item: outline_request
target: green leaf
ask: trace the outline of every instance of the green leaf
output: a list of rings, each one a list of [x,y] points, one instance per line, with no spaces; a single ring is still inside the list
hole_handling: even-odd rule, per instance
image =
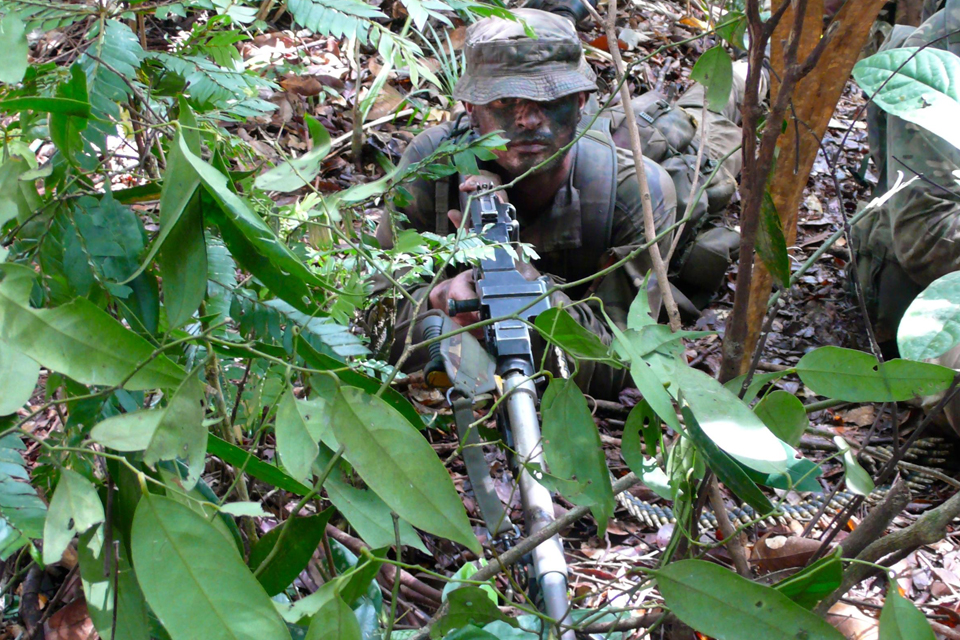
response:
[[[842,454],[844,469],[846,486],[849,491],[856,494],[866,496],[873,492],[875,485],[869,474],[859,463],[856,456],[846,441],[840,436],[835,436],[833,440]]]
[[[482,626],[495,621],[500,621],[508,624],[513,627],[519,627],[517,621],[503,614],[496,605],[492,602],[484,590],[475,586],[467,586],[455,590],[449,593],[448,598],[449,608],[446,614],[436,624],[430,633],[430,637],[436,639],[443,637],[451,631],[470,625]]]
[[[717,446],[736,460],[751,468],[764,473],[781,473],[787,470],[787,462],[796,452],[779,440],[753,412],[734,394],[706,373],[678,363],[672,374],[701,429]]]
[[[760,221],[757,237],[756,250],[764,264],[781,287],[789,286],[790,276],[790,261],[782,226],[782,222],[773,199],[769,191],[765,190],[761,204]]]
[[[725,14],[723,20],[723,24],[717,26],[717,33],[733,47],[745,50],[748,48],[744,42],[744,37],[747,27],[747,20],[745,15],[740,11],[730,11]]]
[[[31,397],[36,387],[40,372],[40,367],[38,363],[0,340],[0,387],[3,391],[0,395],[0,415],[7,415],[18,411]]]
[[[216,315],[216,322],[225,322],[230,315],[230,307],[233,291],[237,286],[236,264],[226,247],[217,237],[207,236],[206,241],[207,271],[206,310],[208,314]]]
[[[28,45],[24,23],[13,13],[7,13],[0,22],[0,82],[8,84],[16,84],[22,80],[28,65]]]
[[[318,121],[306,113],[303,118],[307,125],[313,145],[312,149],[298,158],[287,161],[262,174],[255,179],[254,184],[256,188],[268,191],[289,192],[297,190],[307,185],[320,173],[322,160],[327,156],[331,146],[331,140],[328,132]]]
[[[449,581],[443,586],[441,597],[442,601],[446,601],[450,593],[455,590],[467,586],[476,586],[483,590],[494,604],[498,604],[499,600],[496,592],[491,584],[473,585],[463,582],[469,580],[479,570],[475,564],[471,562],[467,562],[451,576]],[[482,559],[481,564],[487,564]]]
[[[0,265],[0,339],[50,370],[66,375],[83,384],[119,385],[132,375],[123,385],[127,390],[138,390],[177,387],[185,375],[183,370],[164,355],[155,355],[152,345],[84,298],[79,298],[70,303],[51,309],[31,309],[28,300],[35,278],[35,272],[23,266],[6,263]],[[146,362],[136,373],[135,368]]]
[[[91,438],[100,444],[121,451],[144,451],[144,462],[153,468],[159,460],[173,460],[179,457],[187,461],[189,472],[184,486],[188,490],[196,484],[204,465],[208,433],[207,429],[203,424],[203,387],[196,372],[184,379],[165,407],[138,411],[114,416],[97,424],[91,432]]]
[[[89,615],[101,638],[112,640],[115,620],[116,638],[127,640],[150,640],[148,614],[145,600],[128,559],[128,552],[122,539],[113,541],[120,545],[116,549],[112,544],[106,548],[112,559],[108,562],[104,553],[103,526],[81,535],[78,546],[78,556],[82,585]],[[105,575],[105,567],[110,567],[110,573]],[[118,610],[114,619],[114,604]]]
[[[805,568],[799,572],[774,584],[772,587],[806,609],[811,610],[824,598],[840,586],[842,580],[843,568],[841,561],[841,548],[837,547],[833,552]]]
[[[854,79],[866,93],[870,94],[874,103],[886,112],[918,125],[943,138],[955,146],[960,147],[960,130],[956,126],[960,113],[960,92],[957,81],[960,76],[960,59],[952,52],[931,47],[922,50],[908,47],[887,50],[858,62],[853,69]]]
[[[733,83],[733,72],[731,60],[722,45],[717,45],[703,53],[695,64],[690,74],[692,80],[699,82],[705,86],[706,107],[710,110],[719,113],[727,106]]]
[[[192,640],[200,637],[209,640],[239,640],[249,638],[290,639],[290,634],[266,593],[244,564],[237,550],[203,517],[171,499],[148,494],[142,497],[137,507],[132,528],[132,554],[134,567],[145,598],[173,640]]]
[[[588,331],[575,321],[573,317],[563,308],[551,308],[536,317],[535,326],[546,339],[559,346],[566,352],[575,358],[592,359],[604,359],[610,357],[610,348],[603,344],[595,334]]]
[[[932,640],[936,637],[925,615],[909,600],[900,595],[897,583],[891,579],[879,622],[879,640]]]
[[[71,116],[86,119],[90,117],[91,111],[89,102],[70,98],[58,97],[53,98],[43,97],[25,97],[0,101],[0,112],[20,112],[29,110],[50,113],[54,113],[65,116]]]
[[[479,554],[480,548],[449,475],[432,448],[418,432],[411,430],[399,412],[381,399],[352,387],[342,387],[334,400],[330,422],[336,439],[345,449],[345,456],[371,489],[402,518],[418,528],[462,544]]]
[[[630,362],[630,370],[634,383],[640,391],[645,399],[660,419],[675,431],[679,432],[683,431],[677,418],[672,399],[663,384],[654,371],[641,355],[636,341],[639,336],[639,332],[631,330],[627,335],[614,324],[609,325],[615,336],[614,348],[624,359]]]
[[[754,375],[748,388],[742,399],[743,402],[749,404],[755,399],[764,386],[770,383],[780,379],[793,372],[791,371],[782,371]],[[724,383],[724,386],[735,395],[739,396],[746,374],[744,374]]]
[[[76,155],[83,151],[83,141],[80,134],[87,126],[89,120],[85,117],[73,116],[58,112],[51,112],[49,116],[49,130],[51,138],[59,151],[72,163],[76,164]],[[57,97],[88,104],[87,81],[83,71],[77,63],[70,68],[71,75],[69,79],[58,85],[56,93]]]
[[[88,196],[77,198],[74,219],[78,231],[83,239],[85,252],[93,261],[97,270],[107,282],[108,289],[117,297],[128,298],[132,288],[119,284],[133,279],[129,275],[137,271],[138,257],[144,246],[143,227],[137,215],[129,208],[116,201],[108,192],[100,199]]]
[[[30,539],[39,539],[43,537],[47,508],[45,504],[37,495],[36,491],[29,483],[29,476],[20,453],[25,447],[16,434],[10,434],[0,439],[0,490],[0,560],[6,560],[17,550],[29,543]]]
[[[248,564],[252,570],[256,571],[274,548],[284,528],[291,529],[286,535],[283,544],[275,555],[257,577],[269,596],[273,596],[280,593],[297,578],[306,567],[322,540],[326,526],[335,511],[335,508],[328,508],[316,516],[294,518],[278,525],[261,538],[251,549]]]
[[[309,314],[313,311],[307,301],[311,298],[307,285],[325,286],[276,235],[270,227],[250,209],[249,205],[229,188],[226,177],[210,165],[204,162],[190,150],[181,135],[176,145],[199,177],[200,181],[212,196],[219,206],[210,211],[218,225],[231,254],[277,295],[298,309]]]
[[[565,480],[577,482],[577,493],[565,492],[564,497],[578,505],[589,506],[598,525],[600,537],[604,535],[608,520],[613,514],[615,504],[603,447],[586,399],[573,379],[564,380],[554,378],[549,384],[541,399],[543,451],[551,473]]]
[[[776,390],[764,397],[754,408],[754,412],[777,438],[794,447],[799,445],[801,437],[809,423],[804,407],[801,401],[792,394],[782,390]]]
[[[20,180],[21,176],[29,171],[29,166],[27,162],[20,158],[11,155],[0,167],[0,227],[15,218],[22,222],[28,219],[40,205],[39,196],[32,182]]]
[[[361,640],[362,636],[359,624],[353,611],[338,593],[334,593],[332,598],[314,615],[307,632],[306,640]]]
[[[340,479],[339,472],[335,470],[323,485],[328,497],[364,542],[374,549],[389,547],[395,544],[395,535],[390,507],[373,491],[356,488]],[[401,544],[429,553],[419,536],[410,524],[401,519],[399,523]]]
[[[682,411],[687,429],[687,434],[704,457],[708,466],[715,472],[719,480],[736,495],[753,507],[756,512],[761,515],[772,513],[774,508],[767,498],[734,460],[721,451],[714,442],[710,440],[702,430],[692,412],[687,406],[683,406]]]
[[[650,277],[650,273],[648,272],[639,288],[638,292],[630,306],[628,313],[627,325],[629,329],[637,331],[648,325],[656,325],[656,320],[651,315],[652,311],[649,304],[647,289]]]
[[[220,458],[225,462],[237,468],[244,468],[246,473],[273,486],[300,496],[308,495],[310,488],[291,477],[281,469],[275,466],[264,462],[252,454],[237,446],[229,443],[210,433],[207,442],[208,452]]]
[[[669,500],[673,499],[672,491],[669,485],[669,479],[657,463],[655,457],[657,451],[663,449],[661,425],[660,420],[645,401],[641,400],[629,413],[623,429],[621,455],[632,471],[640,477],[645,485],[662,498]],[[641,432],[650,456],[644,456],[640,444]]]
[[[90,481],[80,474],[68,469],[63,469],[49,508],[44,529],[43,560],[45,564],[52,564],[60,561],[63,554],[75,534],[84,532],[95,525],[104,522],[104,509],[96,489]]]
[[[295,399],[292,388],[288,388],[279,401],[275,426],[277,449],[281,461],[291,476],[299,481],[303,481],[309,478],[311,467],[319,452],[318,444],[323,426],[329,419],[329,411],[327,401],[321,398],[308,401]]]
[[[954,370],[936,365],[899,359],[891,360],[880,365],[874,355],[858,351],[828,345],[810,352],[797,363],[797,372],[803,383],[815,393],[829,398],[851,402],[897,402],[937,393],[949,387],[955,375]]]
[[[680,560],[655,573],[658,586],[667,606],[683,622],[698,631],[719,640],[783,640],[789,638],[797,640],[842,640],[843,636],[836,629],[819,617],[796,604],[775,589],[757,584],[715,564],[698,560]]]
[[[898,349],[903,358],[920,361],[939,357],[960,343],[960,272],[952,272],[934,281],[910,304],[899,325],[897,336]]]

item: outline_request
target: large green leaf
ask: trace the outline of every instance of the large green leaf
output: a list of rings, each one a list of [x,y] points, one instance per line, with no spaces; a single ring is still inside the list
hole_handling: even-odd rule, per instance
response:
[[[313,617],[307,632],[306,640],[361,640],[362,636],[359,624],[353,611],[347,603],[340,597],[339,593],[334,593],[332,597]]]
[[[247,203],[229,188],[226,177],[191,151],[181,136],[176,145],[219,206],[219,211],[211,211],[221,230],[224,240],[232,254],[236,258],[275,293],[293,306],[306,313],[313,312],[307,301],[311,296],[307,285],[325,287],[325,283],[310,271],[300,260],[252,210]]]
[[[55,492],[51,501],[44,528],[43,562],[49,564],[59,562],[71,539],[78,533],[83,533],[92,527],[104,521],[104,509],[97,491],[90,481],[78,473],[68,469],[63,469]]]
[[[122,540],[115,540],[119,545],[116,549],[111,543],[107,548],[111,560],[104,553],[103,527],[92,529],[79,537],[78,556],[82,585],[89,615],[101,638],[105,640],[113,640],[115,623],[116,638],[124,640],[150,640],[148,614],[145,600],[128,559],[128,552]],[[110,572],[104,573],[109,566]],[[114,618],[114,606],[117,610]]]
[[[187,461],[189,473],[184,482],[187,491],[195,485],[203,469],[207,444],[208,430],[203,424],[203,387],[195,371],[183,381],[164,408],[144,410],[113,416],[97,424],[91,432],[91,438],[98,443],[119,451],[144,451],[144,462],[151,467],[161,460],[172,460],[179,457]]]
[[[389,547],[395,544],[395,533],[390,508],[375,492],[354,487],[340,478],[339,471],[334,471],[323,485],[328,497],[355,530],[361,539],[374,549]],[[429,553],[420,537],[410,524],[401,519],[399,525],[401,543]]]
[[[727,105],[733,84],[733,76],[732,61],[723,46],[719,45],[704,52],[696,62],[690,74],[691,79],[704,85],[706,89],[705,95],[707,108],[715,112],[721,112]]]
[[[35,278],[34,272],[26,267],[7,263],[0,265],[0,339],[46,367],[84,384],[119,385],[142,363],[147,363],[124,384],[124,389],[135,390],[177,387],[184,376],[183,370],[164,355],[154,357],[154,347],[83,297],[57,308],[34,310],[29,305],[29,297]]]
[[[887,593],[883,608],[881,612],[879,626],[879,640],[932,640],[936,637],[925,615],[909,600],[900,595],[896,581],[891,581]]]
[[[682,410],[687,430],[687,434],[705,458],[706,462],[728,489],[755,509],[758,514],[764,515],[774,512],[774,507],[756,485],[738,465],[735,461],[728,456],[703,432],[689,407],[683,405]]]
[[[309,477],[311,467],[319,452],[318,444],[324,424],[329,420],[329,410],[327,401],[322,398],[310,400],[297,400],[293,394],[292,388],[288,388],[279,401],[275,426],[277,449],[284,467],[297,481],[304,481]]]
[[[841,547],[837,547],[833,552],[797,573],[774,584],[774,588],[804,608],[812,610],[817,603],[840,586],[842,580],[843,568],[841,561]]]
[[[583,328],[564,308],[551,308],[537,316],[535,323],[536,327],[545,338],[558,345],[566,352],[575,358],[596,359],[610,358],[610,348],[602,343],[596,335]]]
[[[0,340],[0,390],[0,415],[7,415],[15,412],[21,408],[31,397],[38,381],[40,372],[40,367],[38,363]]]
[[[770,192],[765,190],[761,204],[760,221],[757,235],[756,250],[764,264],[781,287],[785,287],[789,284],[790,276],[790,262],[782,226],[782,222]]]
[[[100,198],[84,196],[77,199],[74,220],[76,227],[82,238],[86,259],[91,260],[112,294],[127,299],[132,292],[131,288],[120,283],[129,282],[131,274],[137,270],[137,258],[144,245],[142,224],[136,214],[129,208],[119,203],[109,193]]]
[[[565,480],[574,481],[577,488],[574,493],[565,492],[563,496],[575,504],[589,506],[598,525],[600,537],[604,535],[607,523],[613,513],[615,504],[604,452],[598,431],[585,398],[573,379],[552,379],[541,399],[543,451],[551,473]]]
[[[960,115],[960,58],[951,52],[930,47],[920,50],[916,48],[900,48],[884,51],[858,62],[853,69],[854,79],[879,107],[891,114],[918,125],[943,138],[955,146],[960,147],[960,129],[956,125]]]
[[[21,175],[28,171],[30,167],[26,161],[18,157],[12,156],[0,165],[0,227],[15,218],[22,222],[28,219],[40,205],[39,196],[32,182],[20,180]]]
[[[330,508],[314,516],[294,518],[279,525],[262,537],[251,549],[248,564],[255,572],[275,547],[280,536],[285,528],[291,529],[284,537],[283,545],[259,574],[257,578],[268,594],[272,596],[282,592],[306,567],[322,540],[327,524],[336,509]]]
[[[411,429],[399,412],[381,399],[353,387],[342,387],[334,400],[330,422],[336,439],[345,449],[345,456],[372,490],[378,495],[402,518],[418,528],[460,543],[479,554],[480,546],[467,518],[463,506],[446,470],[431,447],[419,433]]]
[[[633,472],[643,480],[644,485],[666,500],[672,500],[673,497],[668,478],[655,459],[656,452],[663,449],[661,421],[643,399],[631,409],[624,424],[621,449],[621,455]],[[646,444],[648,455],[644,456],[641,446],[641,433]]]
[[[137,507],[132,530],[132,554],[134,567],[145,598],[173,640],[244,640],[250,638],[289,640],[290,634],[270,599],[244,563],[237,550],[203,517],[171,499],[148,494],[142,497]]]
[[[658,586],[665,603],[680,620],[698,631],[719,640],[783,640],[787,638],[798,640],[842,640],[843,636],[836,629],[819,617],[796,604],[775,589],[752,582],[715,564],[698,560],[683,560],[672,563],[655,573]]]
[[[650,406],[661,420],[676,431],[681,433],[682,429],[677,418],[672,399],[661,380],[641,355],[641,349],[638,343],[641,334],[635,330],[630,330],[626,333],[620,330],[614,323],[610,325],[615,337],[614,347],[621,357],[630,362],[630,371],[634,383]],[[642,322],[644,314],[638,313],[637,318]],[[631,315],[633,315],[633,307],[638,305],[635,300],[631,308]]]
[[[12,12],[4,16],[0,24],[0,82],[8,84],[16,84],[22,80],[28,64],[28,45],[25,24]]]
[[[216,315],[216,322],[225,322],[230,315],[230,308],[233,291],[237,286],[236,264],[226,247],[220,239],[213,236],[206,236],[207,273],[207,298],[205,308],[207,315]]]
[[[787,471],[787,462],[794,452],[776,437],[756,415],[735,395],[708,374],[678,362],[672,372],[684,398],[702,430],[717,446],[739,462],[762,473],[781,473]]]
[[[282,163],[257,177],[253,185],[258,188],[269,191],[290,192],[304,187],[318,175],[321,169],[321,163],[331,148],[331,140],[328,132],[318,121],[309,115],[305,113],[304,120],[308,127],[313,146],[311,150],[299,157]]]
[[[804,384],[817,394],[833,399],[851,402],[890,402],[903,401],[940,392],[949,387],[955,375],[954,370],[936,365],[900,359],[891,360],[880,365],[874,355],[854,350],[828,346],[809,352],[797,364],[797,372]]]
[[[960,343],[960,272],[951,272],[933,282],[910,304],[899,325],[897,335],[897,343],[900,354],[903,358],[920,361],[939,357]]]
[[[782,390],[776,390],[764,397],[754,408],[754,412],[777,437],[784,442],[794,447],[798,445],[802,435],[809,424],[805,409],[801,401],[794,395]]]

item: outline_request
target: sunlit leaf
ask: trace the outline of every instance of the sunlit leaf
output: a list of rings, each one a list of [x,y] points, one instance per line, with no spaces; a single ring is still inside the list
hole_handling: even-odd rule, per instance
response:
[[[864,496],[869,495],[875,488],[875,484],[867,471],[859,463],[856,456],[846,441],[840,436],[835,436],[833,440],[842,454],[845,476],[845,483],[848,490],[853,493]]]
[[[59,562],[70,541],[73,537],[104,521],[104,509],[98,493],[92,483],[80,474],[68,469],[63,469],[55,492],[51,501],[44,529],[43,561],[48,564]]]
[[[897,335],[897,345],[901,356],[907,359],[921,361],[941,356],[960,343],[960,272],[951,272],[934,281],[910,304],[899,325]]]
[[[706,89],[707,108],[715,112],[721,112],[727,104],[730,96],[733,80],[732,62],[725,49],[718,45],[704,52],[696,62],[690,74],[691,79],[704,85]]]
[[[271,191],[288,192],[297,190],[309,184],[320,172],[322,161],[330,150],[331,140],[328,132],[319,122],[308,114],[304,114],[304,120],[309,130],[313,146],[311,150],[299,157],[282,163],[257,177],[254,183],[255,188]]]

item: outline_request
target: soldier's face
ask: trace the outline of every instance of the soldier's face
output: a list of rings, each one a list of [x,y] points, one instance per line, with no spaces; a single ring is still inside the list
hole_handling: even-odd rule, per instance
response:
[[[581,110],[586,100],[585,93],[577,93],[548,102],[540,102],[518,98],[500,99],[484,105],[465,105],[472,121],[481,135],[500,130],[509,141],[505,151],[495,151],[498,163],[511,177],[515,177],[537,166],[553,156],[574,139]],[[539,171],[545,171],[562,164],[563,156],[559,156]]]

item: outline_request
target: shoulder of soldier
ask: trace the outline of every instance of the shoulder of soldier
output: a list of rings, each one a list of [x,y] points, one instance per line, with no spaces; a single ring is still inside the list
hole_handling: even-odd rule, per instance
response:
[[[401,162],[401,166],[407,166],[419,161],[433,153],[450,134],[454,130],[455,122],[447,122],[436,126],[428,128],[416,136],[409,144],[404,152]]]
[[[641,193],[632,152],[618,148],[617,153],[618,164],[617,171],[617,202],[619,207],[628,212],[639,212],[641,208]],[[667,211],[677,208],[677,198],[673,181],[668,172],[658,163],[648,158],[644,158],[645,171],[653,205],[655,209],[661,209]]]
[[[900,46],[907,47],[918,47],[926,45],[955,31],[960,28],[960,3],[953,2],[935,13],[908,36]],[[933,47],[940,49],[956,51],[956,45],[951,44],[952,38],[933,43]]]

